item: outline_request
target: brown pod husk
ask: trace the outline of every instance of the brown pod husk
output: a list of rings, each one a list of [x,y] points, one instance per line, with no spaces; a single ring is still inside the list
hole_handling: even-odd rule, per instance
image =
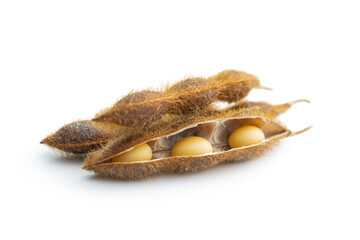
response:
[[[189,78],[181,81],[171,86],[167,86],[161,91],[146,90],[139,92],[132,93],[125,97],[127,101],[120,100],[112,107],[101,112],[95,116],[94,121],[102,121],[115,123],[121,125],[134,126],[150,124],[154,121],[159,119],[165,114],[171,113],[178,114],[185,114],[205,108],[214,101],[220,101],[233,102],[238,101],[245,97],[253,87],[259,87],[259,80],[254,76],[240,71],[232,70],[226,70],[214,76],[207,78]]]
[[[120,126],[112,123],[100,122],[96,122],[88,120],[78,121],[66,125],[61,128],[57,131],[55,133],[51,134],[41,141],[42,144],[45,144],[52,148],[55,148],[69,154],[85,154],[92,151],[96,150],[100,148],[111,139],[119,136],[125,131],[125,127]]]
[[[209,105],[216,100],[218,90],[215,86],[210,83],[208,79],[202,78],[189,78],[179,82],[168,88],[167,92],[169,96],[164,104],[164,109],[165,107],[167,113],[172,114],[185,114],[205,108]]]
[[[132,92],[125,96],[116,103],[112,107],[101,112],[96,115],[93,121],[102,122],[109,122],[125,126],[129,126],[148,123],[152,122],[159,119],[163,115],[165,111],[165,107],[164,102],[161,101],[162,97],[162,92],[150,90],[143,90],[138,92]]]
[[[259,102],[255,102],[251,101],[243,100],[237,102],[233,105],[228,107],[227,109],[234,110],[245,108],[248,108],[259,107],[264,111],[274,116],[277,116],[283,113],[284,113],[295,104],[297,103],[304,102],[310,103],[310,101],[305,99],[299,99],[301,100],[297,100],[290,102],[286,103],[277,105],[273,105],[269,103],[261,101]]]
[[[209,82],[218,83],[222,83],[217,86],[217,100],[224,101],[229,103],[238,101],[246,97],[252,88],[256,87],[260,87],[258,79],[254,76],[240,71],[230,70],[225,70],[216,75],[209,78],[208,79]]]
[[[103,176],[127,180],[143,179],[152,176],[171,173],[181,173],[194,172],[202,170],[220,163],[232,161],[241,161],[258,157],[270,149],[282,138],[289,136],[291,133],[287,128],[277,121],[273,115],[261,110],[260,106],[252,108],[244,108],[232,110],[215,111],[211,109],[207,111],[196,112],[191,114],[174,116],[162,119],[155,123],[150,127],[142,127],[133,129],[120,137],[111,141],[103,148],[98,151],[91,153],[85,160],[83,168]],[[174,157],[170,154],[172,146],[178,141],[186,136],[199,136],[208,139],[213,146],[215,153],[197,156],[190,156]],[[229,136],[234,130],[243,125],[254,125],[262,129],[266,137],[266,139],[260,143],[245,147],[230,149],[227,141]],[[144,143],[148,143],[153,152],[153,159],[148,161],[130,162],[111,162],[112,158],[133,148]]]

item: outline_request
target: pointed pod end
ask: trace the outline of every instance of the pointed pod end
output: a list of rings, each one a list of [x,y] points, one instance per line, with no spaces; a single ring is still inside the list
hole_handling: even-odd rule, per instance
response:
[[[310,126],[309,126],[301,130],[294,132],[290,132],[290,135],[288,136],[294,136],[302,133],[307,131],[313,127],[312,125]]]
[[[260,86],[255,87],[258,89],[261,89],[266,90],[273,91],[273,89],[268,87],[259,85]]]
[[[47,144],[48,142],[48,137],[44,138],[44,139],[40,141],[40,144]]]
[[[40,144],[50,145],[48,146],[52,145],[54,134],[51,134],[45,137],[45,138],[40,141]]]
[[[89,171],[93,170],[92,169],[92,166],[94,165],[88,164],[84,164],[82,167],[82,169]]]
[[[310,103],[308,104],[312,103],[308,100],[306,99],[301,99],[297,100],[287,103],[291,106],[297,103],[303,102]]]

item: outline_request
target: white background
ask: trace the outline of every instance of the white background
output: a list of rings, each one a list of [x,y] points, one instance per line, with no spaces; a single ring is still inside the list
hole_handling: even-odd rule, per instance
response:
[[[278,239],[360,239],[360,205],[359,108],[360,18],[358,1],[177,1],[66,1],[0,1],[1,158],[0,239]],[[40,140],[66,123],[93,117],[99,110],[109,106],[132,89],[141,89],[179,80],[186,76],[209,76],[225,69],[238,69],[257,75],[264,86],[272,87],[275,91],[253,90],[248,99],[280,103],[302,98],[311,99],[311,104],[302,103],[295,106],[280,119],[291,129],[296,131],[313,124],[312,130],[301,135],[283,140],[279,146],[259,159],[242,163],[222,165],[197,174],[161,177],[139,182],[125,182],[99,178],[81,169],[83,159],[68,159],[39,144]]]

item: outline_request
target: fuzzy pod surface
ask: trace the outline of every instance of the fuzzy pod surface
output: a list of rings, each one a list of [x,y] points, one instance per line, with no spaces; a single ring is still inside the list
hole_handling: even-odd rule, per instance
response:
[[[205,108],[215,101],[224,101],[229,103],[238,101],[247,96],[252,88],[260,87],[258,78],[250,74],[244,72],[233,70],[226,70],[208,78],[195,77],[197,78],[187,78],[172,85],[168,85],[161,89],[156,91],[152,90],[145,90],[131,93],[116,103],[112,107],[97,114],[93,120],[103,122],[110,122],[126,126],[134,126],[150,124],[159,119],[166,114],[185,114]]]
[[[62,127],[54,133],[50,134],[40,142],[40,143],[61,151],[67,154],[86,154],[92,151],[99,149],[111,139],[119,136],[125,131],[125,127],[120,126],[116,124],[104,122],[97,122],[89,120],[82,120],[73,122]]]

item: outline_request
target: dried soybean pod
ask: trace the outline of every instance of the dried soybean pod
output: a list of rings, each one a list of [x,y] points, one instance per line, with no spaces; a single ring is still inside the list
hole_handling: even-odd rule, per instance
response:
[[[190,78],[179,82],[175,84],[166,91],[174,98],[169,100],[167,106],[167,113],[185,114],[202,109],[215,101],[223,101],[232,102],[237,101],[247,96],[251,89],[255,87],[259,87],[259,80],[254,76],[241,71],[231,70],[225,70],[216,75],[213,76],[206,79],[202,78]]]
[[[226,109],[232,109],[232,110],[244,108],[249,108],[258,107],[272,115],[276,116],[281,114],[284,113],[295,104],[297,103],[304,102],[310,103],[310,101],[305,99],[299,99],[301,100],[297,100],[290,102],[286,103],[277,105],[273,105],[269,103],[265,102],[255,102],[244,100],[242,100],[231,106]]]
[[[69,154],[84,154],[98,149],[111,139],[117,137],[123,133],[126,128],[112,123],[101,123],[87,120],[82,121],[77,121],[66,125],[61,128],[41,141],[41,143],[46,145],[52,148],[55,148]]]
[[[284,126],[276,120],[274,116],[263,111],[257,107],[254,108],[220,111],[214,114],[193,113],[186,116],[179,116],[166,120],[161,120],[150,128],[145,127],[136,129],[120,137],[109,142],[106,147],[90,154],[85,160],[83,168],[103,176],[129,180],[141,179],[157,175],[172,173],[182,173],[199,171],[216,165],[223,162],[236,161],[241,161],[255,158],[260,156],[270,149],[281,139],[291,135],[291,132]],[[214,152],[209,154],[193,156],[171,156],[171,149],[177,141],[190,136],[198,136],[207,139],[213,146]],[[259,128],[264,132],[265,140],[257,144],[249,146],[231,149],[228,143],[228,139],[230,135],[234,130],[243,125],[253,125]],[[140,145],[146,143],[152,148],[153,160],[134,162],[111,162],[112,158],[132,148]]]
[[[252,88],[259,87],[259,81],[255,76],[242,72],[234,70],[227,70],[209,78],[189,78],[178,82],[170,86],[166,86],[163,90],[159,91],[146,90],[133,93],[129,96],[137,96],[135,97],[125,97],[128,101],[121,100],[112,107],[96,115],[93,121],[102,121],[115,123],[120,125],[131,126],[145,125],[150,124],[154,121],[159,119],[166,114],[185,114],[205,108],[213,102],[217,100],[231,102],[238,101],[247,95]]]
[[[224,93],[224,89],[235,86],[238,87],[234,90],[239,98],[244,97],[249,91],[251,86],[258,86],[259,82],[257,78],[249,74],[233,70],[226,70],[213,77],[208,79],[202,78],[190,78],[177,82],[171,86],[167,86],[163,91],[145,90],[137,92],[131,92],[116,103],[113,107],[101,112],[91,121],[82,121],[69,124],[65,126],[57,132],[44,139],[43,143],[68,153],[86,153],[98,148],[111,138],[112,134],[118,133],[105,130],[109,128],[102,129],[102,125],[94,125],[95,122],[104,123],[103,127],[108,123],[113,123],[128,126],[135,126],[151,124],[168,113],[173,114],[186,114],[195,111],[201,111],[206,108],[217,99],[218,94],[222,100]],[[114,125],[108,124],[114,129],[119,128]],[[246,86],[242,90],[240,86]]]

